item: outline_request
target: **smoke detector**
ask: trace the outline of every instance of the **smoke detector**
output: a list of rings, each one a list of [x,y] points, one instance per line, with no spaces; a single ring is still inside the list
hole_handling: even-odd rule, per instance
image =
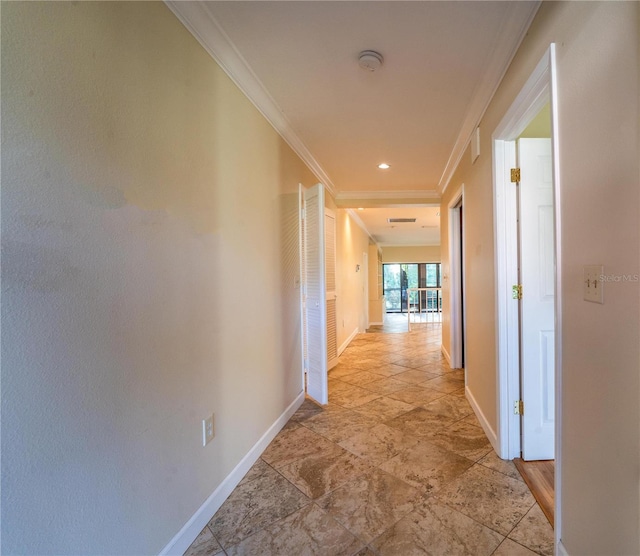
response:
[[[382,66],[384,60],[382,55],[376,51],[370,50],[367,50],[360,52],[358,60],[360,67],[365,70],[370,72],[374,72]]]

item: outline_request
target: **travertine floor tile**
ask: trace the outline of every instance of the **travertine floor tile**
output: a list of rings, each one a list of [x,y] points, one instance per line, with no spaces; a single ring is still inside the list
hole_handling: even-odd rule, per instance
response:
[[[323,408],[311,400],[310,399],[306,399],[291,418],[291,420],[300,422],[305,420],[323,411]]]
[[[363,386],[369,383],[380,380],[382,376],[373,372],[367,371],[360,371],[360,372],[351,374],[346,376],[342,378],[342,381],[354,385],[359,386]]]
[[[280,473],[311,499],[316,499],[333,490],[348,481],[358,477],[372,469],[364,460],[345,450],[336,445],[339,453],[313,455],[297,461],[280,469]]]
[[[509,461],[503,460],[492,450],[485,456],[478,461],[479,464],[492,470],[497,471],[514,479],[524,482],[513,461]]]
[[[483,430],[479,427],[463,422],[456,422],[450,426],[434,432],[429,438],[430,442],[470,459],[476,461],[484,456],[493,450]]]
[[[424,441],[421,441],[414,446],[401,452],[381,465],[380,468],[391,473],[427,494],[434,492],[465,472],[474,462]]]
[[[382,376],[389,377],[395,376],[399,374],[407,372],[409,370],[405,367],[391,363],[380,365],[371,369],[374,373]]]
[[[271,473],[273,468],[267,464],[264,460],[258,459],[243,478],[239,484],[242,485],[253,480],[260,478]]]
[[[339,378],[347,376],[354,373],[362,372],[362,369],[351,365],[347,360],[339,363],[328,372],[328,378]]]
[[[399,391],[409,387],[408,383],[397,380],[395,377],[387,377],[389,378],[384,378],[361,385],[362,387],[373,392],[384,395]]]
[[[308,457],[314,454],[324,453],[326,454],[335,453],[339,453],[340,449],[332,442],[312,431],[306,427],[301,427],[291,430],[285,430],[281,431],[262,454],[262,459],[273,467],[278,468],[304,457]]]
[[[476,464],[438,492],[436,496],[441,502],[457,510],[504,535],[508,535],[519,521],[531,508],[535,501],[526,485],[522,482]]]
[[[358,455],[372,465],[379,465],[406,449],[410,448],[418,443],[418,439],[413,436],[409,436],[404,434],[400,431],[382,424],[378,424],[367,431],[342,441],[339,445],[352,453]]]
[[[189,548],[184,554],[184,556],[215,556],[219,554],[223,554],[223,549],[214,537],[208,527],[205,527],[198,536]]]
[[[408,403],[416,406],[421,407],[437,399],[446,395],[445,393],[421,386],[412,386],[405,389],[388,395],[388,397]]]
[[[432,402],[421,406],[428,411],[458,420],[468,416],[473,413],[472,408],[464,397],[453,395],[448,395],[439,398]]]
[[[364,544],[350,533],[326,513],[312,504],[246,539],[241,543],[226,549],[228,556],[283,556],[287,555],[322,556],[330,555],[335,556],[351,556],[357,552]]]
[[[507,538],[500,545],[493,554],[492,556],[538,556],[536,552],[534,552],[523,546]]]
[[[380,470],[374,469],[357,479],[347,483],[318,500],[317,503],[352,533],[367,543],[375,538],[405,515],[410,512],[421,499],[421,492],[397,478]]]
[[[519,543],[544,556],[551,556],[554,552],[554,532],[548,520],[537,503],[536,503],[509,535],[509,538]]]
[[[339,391],[329,392],[329,399],[330,403],[334,403],[343,407],[352,409],[365,404],[382,396],[381,395],[370,390],[351,385],[349,388]]]
[[[261,476],[261,477],[238,486],[224,503],[209,523],[209,527],[216,538],[225,549],[230,546],[283,518],[310,503],[309,499],[273,469]]]
[[[439,431],[456,422],[452,419],[444,416],[429,412],[422,408],[417,408],[385,422],[388,426],[395,428],[409,435],[414,435],[419,438],[431,438],[435,433],[435,431]]]
[[[447,374],[444,374],[440,376],[422,383],[423,386],[444,392],[449,394],[464,388],[464,380]]]
[[[453,510],[431,500],[427,500],[370,544],[380,556],[407,556],[420,555],[443,556],[490,556],[504,538],[496,532]]]
[[[329,405],[321,407],[307,398],[187,551],[188,556],[240,555],[405,556],[415,554],[494,556],[527,556],[553,553],[553,532],[512,463],[500,460],[492,449],[466,399],[463,370],[450,370],[440,351],[440,323],[415,326],[412,332],[361,334],[354,339],[329,374]]]
[[[342,410],[326,411],[309,419],[304,422],[304,426],[334,442],[339,442],[360,433],[367,431],[375,425],[376,421],[369,418],[362,414],[352,410],[343,409]]]
[[[413,405],[388,397],[382,397],[356,408],[354,411],[364,416],[371,421],[376,422],[385,421],[396,417],[414,409]]]
[[[415,369],[411,369],[399,374],[395,375],[395,379],[412,384],[419,384],[431,379],[436,378],[441,375],[425,371]]]
[[[366,547],[365,547],[356,554],[353,556],[376,556],[376,555],[368,546]]]

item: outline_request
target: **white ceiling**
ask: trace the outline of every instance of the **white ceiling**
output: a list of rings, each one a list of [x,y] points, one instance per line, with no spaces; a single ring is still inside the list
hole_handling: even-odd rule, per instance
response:
[[[248,1],[166,2],[174,12],[305,161],[334,196],[340,206],[366,206],[412,202],[437,204],[470,138],[540,3],[523,1],[310,1]],[[384,65],[373,74],[358,68],[358,52],[368,49],[376,50],[384,56]],[[376,167],[382,161],[392,166],[384,172]]]
[[[414,206],[412,207],[372,208],[355,209],[354,213],[364,224],[374,240],[379,246],[418,245],[440,245],[440,220],[438,207],[426,207]],[[389,223],[389,218],[416,218],[416,223]]]

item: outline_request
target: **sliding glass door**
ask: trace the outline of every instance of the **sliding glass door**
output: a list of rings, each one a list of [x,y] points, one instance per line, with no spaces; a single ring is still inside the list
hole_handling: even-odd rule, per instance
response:
[[[412,311],[418,310],[419,298],[417,292],[412,292],[408,295],[407,289],[414,288],[437,288],[441,287],[440,263],[396,263],[383,265],[383,283],[386,302],[386,312],[406,313],[410,305]],[[421,298],[422,304],[421,311],[437,311],[440,297],[436,291],[423,292]]]
[[[384,294],[386,298],[386,308],[387,312],[406,312],[408,300],[407,293],[408,288],[417,288],[419,283],[418,276],[418,264],[411,264],[385,264],[383,277],[384,281]]]

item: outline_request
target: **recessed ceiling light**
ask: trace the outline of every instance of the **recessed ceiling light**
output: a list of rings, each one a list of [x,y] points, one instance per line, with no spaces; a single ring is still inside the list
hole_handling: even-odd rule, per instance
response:
[[[380,169],[389,169],[390,167],[390,165],[386,163],[382,163],[378,165],[379,170]]]
[[[356,210],[362,211],[363,210],[365,209],[361,207],[360,207]]]

